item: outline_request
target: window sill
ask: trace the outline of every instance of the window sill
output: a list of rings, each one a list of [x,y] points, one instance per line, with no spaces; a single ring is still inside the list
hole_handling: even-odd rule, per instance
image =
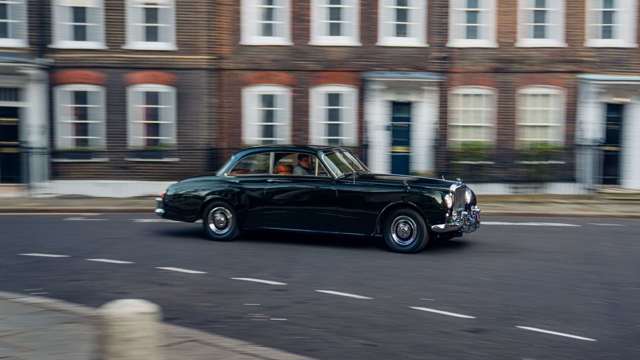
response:
[[[54,158],[50,160],[54,163],[97,163],[108,162],[111,160],[108,158],[92,158],[84,159],[62,158]]]
[[[123,46],[122,49],[129,50],[137,50],[158,51],[177,51],[178,49],[174,44],[164,43],[151,43],[140,42],[136,43],[130,43]]]
[[[460,39],[456,40],[448,41],[447,47],[456,48],[498,48],[498,44],[494,41],[482,40],[469,40]]]
[[[428,47],[429,45],[421,41],[416,40],[410,41],[412,40],[393,38],[387,38],[379,41],[375,46],[388,47]]]
[[[1,40],[0,41],[0,47],[1,47],[24,48],[29,46],[25,40],[17,39],[3,39]]]
[[[309,45],[314,46],[334,46],[353,47],[362,46],[361,42],[350,39],[316,39],[309,42]]]
[[[240,45],[249,46],[292,46],[293,42],[288,39],[282,38],[261,38],[255,37],[257,38],[252,38],[246,39],[241,41]]]
[[[49,48],[56,49],[83,49],[100,50],[104,50],[109,49],[103,43],[97,42],[90,42],[68,41],[63,41],[61,42],[57,42],[49,45]]]
[[[544,40],[524,39],[516,41],[515,45],[516,47],[531,48],[557,48],[568,47],[567,43],[559,41],[553,40]]]
[[[635,43],[631,43],[620,40],[604,40],[598,39],[596,40],[588,40],[584,43],[586,47],[601,48],[636,48],[638,45]]]
[[[158,159],[150,158],[136,158],[131,157],[123,159],[126,161],[133,162],[176,162],[180,161],[180,158],[156,158]]]

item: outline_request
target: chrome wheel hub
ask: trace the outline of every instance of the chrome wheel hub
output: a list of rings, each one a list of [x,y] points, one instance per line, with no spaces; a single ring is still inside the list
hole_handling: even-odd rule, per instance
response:
[[[417,226],[414,220],[408,216],[402,215],[395,218],[391,226],[391,236],[393,241],[397,244],[401,246],[408,246],[412,244],[416,240],[417,236]]]
[[[225,234],[231,230],[233,225],[233,216],[231,212],[227,209],[223,207],[216,207],[211,210],[208,215],[208,228],[216,234],[221,235]]]

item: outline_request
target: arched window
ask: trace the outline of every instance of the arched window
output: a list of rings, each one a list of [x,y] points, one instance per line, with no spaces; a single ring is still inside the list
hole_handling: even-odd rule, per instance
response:
[[[524,147],[534,143],[563,144],[565,136],[564,131],[565,126],[564,95],[564,91],[559,88],[543,86],[532,86],[521,89],[518,93],[517,105],[518,109],[516,139],[519,146]]]
[[[244,144],[249,145],[272,144],[285,144],[291,142],[291,92],[288,87],[277,85],[258,85],[247,87],[243,89],[242,98],[242,140]]]
[[[137,84],[128,87],[128,144],[130,148],[137,149],[160,149],[173,147],[177,142],[176,136],[177,108],[176,90],[173,86],[154,84]]]
[[[358,103],[358,92],[356,88],[352,86],[340,85],[326,85],[312,88],[310,92],[310,122],[309,126],[310,132],[310,143],[320,145],[338,145],[353,146],[357,145],[357,125]]]
[[[495,143],[496,94],[494,89],[481,87],[464,86],[456,88],[451,92],[449,101],[450,107],[450,117],[448,125],[449,133],[449,143],[454,147],[466,142],[477,142],[491,144]]]

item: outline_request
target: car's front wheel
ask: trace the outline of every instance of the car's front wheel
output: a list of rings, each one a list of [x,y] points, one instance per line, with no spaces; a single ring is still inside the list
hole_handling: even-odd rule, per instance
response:
[[[412,209],[406,208],[394,210],[389,216],[387,216],[383,225],[383,236],[386,244],[389,249],[396,252],[407,253],[415,253],[424,249],[429,241],[429,235],[426,224],[421,215]]]
[[[239,228],[237,216],[233,208],[225,202],[213,202],[206,206],[202,216],[204,233],[212,240],[225,241],[229,241],[235,239],[239,234]]]

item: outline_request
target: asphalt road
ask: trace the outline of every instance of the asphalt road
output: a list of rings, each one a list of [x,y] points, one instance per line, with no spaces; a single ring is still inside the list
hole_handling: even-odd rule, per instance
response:
[[[210,242],[201,236],[199,224],[185,224],[160,221],[150,214],[116,214],[108,215],[0,215],[0,290],[43,295],[95,307],[117,298],[145,298],[162,305],[165,321],[322,359],[640,359],[640,221],[619,219],[567,218],[506,218],[486,217],[479,232],[455,241],[437,243],[421,254],[405,255],[387,252],[376,239],[347,238],[293,234],[255,233],[231,243]]]

